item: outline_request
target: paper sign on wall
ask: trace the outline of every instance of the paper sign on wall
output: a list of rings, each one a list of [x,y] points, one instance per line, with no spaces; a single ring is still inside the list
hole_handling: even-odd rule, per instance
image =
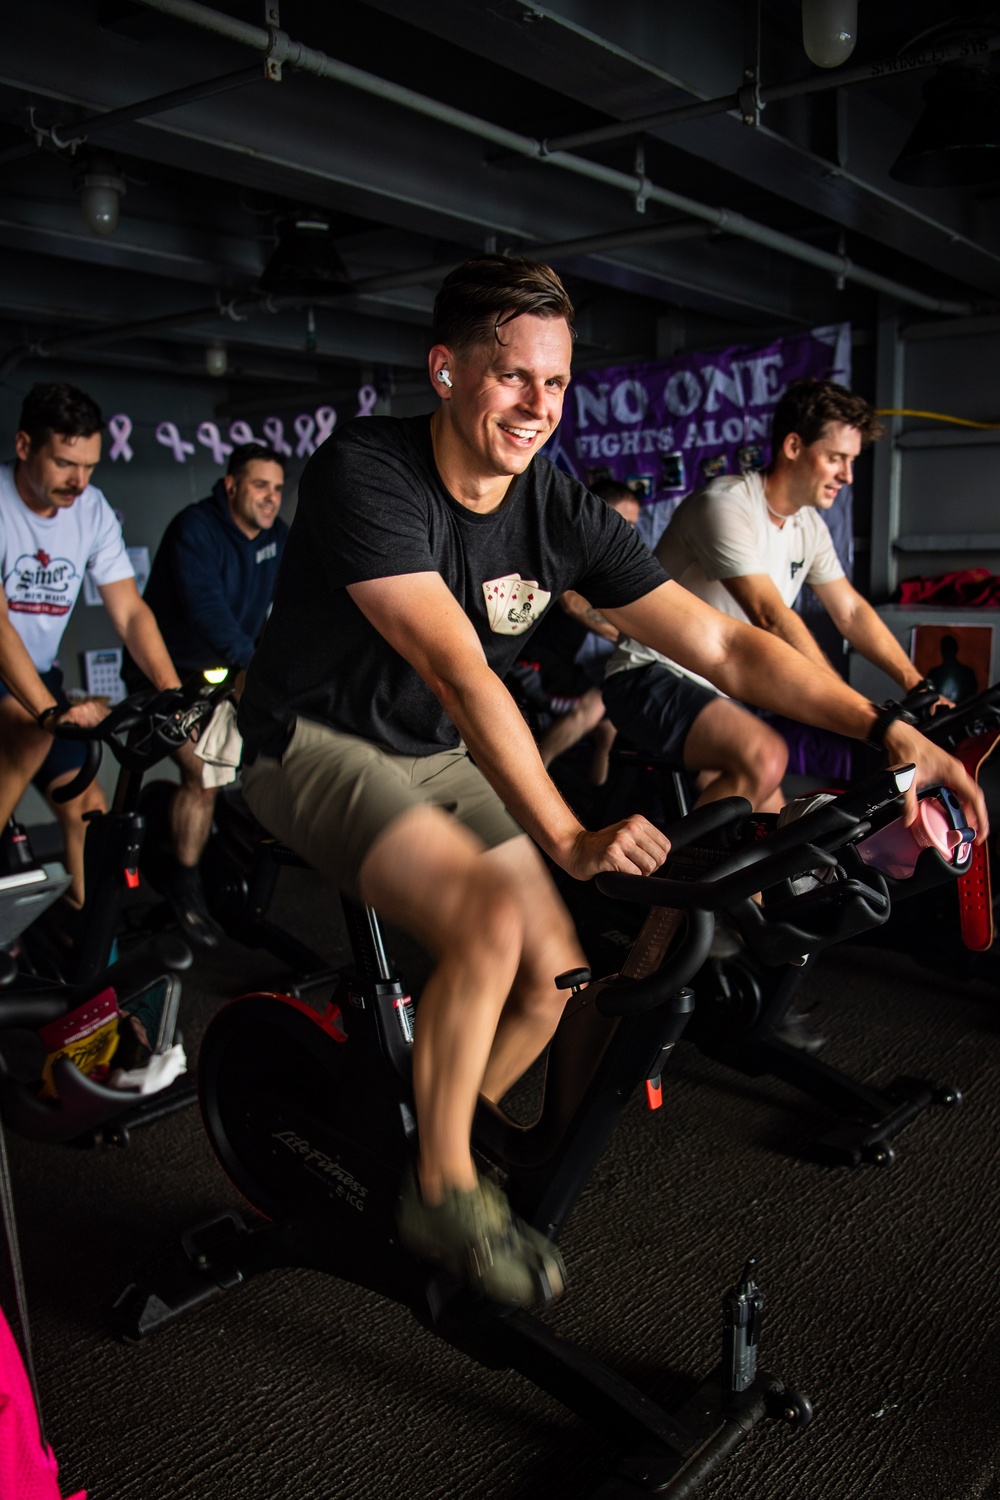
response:
[[[87,693],[91,696],[107,698],[112,706],[122,700],[126,694],[125,686],[120,676],[122,661],[122,647],[89,650],[84,653],[84,673]]]
[[[135,574],[140,596],[144,593],[151,566],[149,547],[130,547],[126,549]],[[84,575],[83,588],[84,598],[87,605],[100,605],[102,601],[100,594],[88,570]]]

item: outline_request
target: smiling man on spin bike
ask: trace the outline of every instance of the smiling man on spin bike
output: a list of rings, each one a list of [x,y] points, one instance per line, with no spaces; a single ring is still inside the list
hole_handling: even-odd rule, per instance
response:
[[[715,611],[671,581],[626,521],[537,453],[559,421],[570,374],[573,308],[556,273],[536,262],[487,255],[449,275],[436,301],[429,376],[441,403],[430,418],[368,418],[339,428],[306,467],[268,625],[249,669],[238,720],[246,742],[244,796],[262,823],[340,887],[413,935],[437,961],[419,1002],[413,1059],[420,1159],[397,1210],[401,1239],[417,1257],[443,1265],[492,1299],[522,1305],[560,1295],[565,1273],[557,1247],[512,1216],[502,1192],[478,1176],[470,1149],[471,1122],[479,1093],[498,1101],[548,1043],[567,998],[552,976],[585,963],[572,923],[535,846],[581,881],[603,871],[649,874],[663,862],[669,842],[638,814],[598,832],[584,829],[548,778],[531,735],[502,681],[538,618],[567,588],[577,590],[620,630],[705,675],[732,696],[882,745],[894,763],[917,762],[919,783],[946,781],[962,795],[983,836],[987,823],[983,797],[961,767],[888,709],[879,710],[843,683],[821,675],[792,647]]]

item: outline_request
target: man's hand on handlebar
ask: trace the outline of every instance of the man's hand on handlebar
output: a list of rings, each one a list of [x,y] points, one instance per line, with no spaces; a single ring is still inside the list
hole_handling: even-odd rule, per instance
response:
[[[930,785],[946,785],[957,794],[970,821],[977,831],[977,843],[983,843],[989,831],[989,819],[984,796],[980,788],[959,761],[924,736],[914,727],[897,719],[886,728],[884,744],[890,765],[913,763],[916,767],[916,775],[905,797],[904,823],[909,827],[917,818],[917,790]]]
[[[46,721],[44,727],[54,733],[60,726],[71,725],[80,728],[95,728],[110,712],[108,704],[99,699],[87,699],[80,702],[74,703],[65,711],[58,715],[53,714]]]
[[[902,700],[904,706],[916,715],[918,723],[931,718],[938,713],[952,709],[956,706],[948,697],[938,692],[935,686],[927,679],[922,679],[910,688]]]
[[[582,830],[575,840],[565,861],[560,861],[567,873],[580,880],[587,880],[602,872],[650,875],[662,865],[670,848],[670,840],[643,816],[636,814],[620,822],[598,831]]]

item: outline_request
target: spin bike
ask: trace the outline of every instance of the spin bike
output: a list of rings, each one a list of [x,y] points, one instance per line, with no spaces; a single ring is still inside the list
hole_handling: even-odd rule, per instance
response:
[[[178,690],[140,692],[122,701],[95,728],[59,727],[58,734],[87,742],[86,760],[73,780],[52,794],[62,802],[78,796],[98,773],[105,744],[121,766],[111,810],[91,815],[85,842],[86,899],[73,949],[62,948],[39,920],[69,883],[61,864],[39,864],[24,830],[12,820],[4,837],[5,872],[0,878],[0,943],[16,946],[16,955],[0,950],[0,1031],[36,1031],[113,992],[122,1011],[158,1015],[158,1033],[150,1040],[154,1051],[164,1051],[173,1043],[182,972],[191,965],[191,953],[179,938],[166,934],[113,962],[126,892],[138,883],[138,855],[145,823],[136,806],[144,770],[166,756],[212,713],[217,696],[202,679],[194,679]],[[9,1127],[31,1139],[87,1145],[128,1143],[130,1131],[194,1102],[194,1085],[183,1077],[156,1094],[139,1095],[135,1090],[111,1088],[82,1072],[67,1056],[57,1059],[52,1070],[55,1098],[40,1098],[37,1079],[18,1080],[0,1053],[0,1111]]]
[[[22,930],[20,967],[38,978],[77,986],[91,984],[109,963],[121,930],[126,895],[139,886],[139,863],[146,822],[140,807],[143,779],[148,770],[166,758],[208,720],[224,691],[224,685],[212,686],[199,674],[177,689],[140,691],[122,700],[93,728],[59,724],[56,736],[85,743],[86,758],[72,781],[52,792],[55,800],[65,804],[81,794],[97,776],[106,746],[120,766],[110,809],[88,814],[84,853],[85,901],[76,924],[75,942],[65,945],[41,923]],[[12,820],[1,839],[8,869],[36,863],[26,831]]]
[[[706,1055],[752,1078],[767,1074],[790,1084],[838,1115],[837,1123],[810,1145],[810,1155],[827,1165],[891,1165],[895,1158],[892,1140],[927,1109],[937,1106],[952,1111],[963,1102],[960,1090],[948,1083],[907,1075],[876,1087],[786,1043],[777,1035],[814,956],[801,965],[778,970],[758,962],[749,950],[728,959],[712,959],[694,982],[699,1002],[696,1017],[685,1035]],[[903,952],[930,968],[968,977],[1000,978],[996,953],[989,951],[994,934],[988,847],[974,844],[957,800],[946,788],[930,789],[921,794],[922,811],[932,810],[945,836],[938,844],[881,867],[893,902],[890,921],[856,934],[857,942]],[[903,702],[915,712],[923,732],[962,762],[974,778],[1000,738],[1000,684],[947,712],[931,715],[934,693],[912,694]],[[860,874],[867,847],[862,843],[847,853],[847,864]],[[839,807],[854,791],[850,787],[830,804]]]
[[[961,1091],[949,1083],[905,1075],[880,1086],[861,1080],[783,1039],[780,1032],[819,951],[805,943],[797,952],[779,952],[753,939],[760,909],[750,902],[728,913],[742,941],[737,951],[710,957],[692,983],[699,1004],[684,1037],[706,1056],[750,1078],[770,1076],[787,1083],[838,1117],[807,1149],[812,1158],[830,1166],[891,1165],[896,1158],[892,1140],[926,1110],[937,1105],[951,1110],[962,1103]],[[892,899],[891,920],[855,931],[851,940],[894,946],[897,925],[904,932],[909,901],[944,904],[945,885],[961,885],[982,851],[973,841],[960,806],[948,788],[928,788],[919,796],[925,813],[946,827],[940,848],[911,849],[909,859],[877,865]],[[688,792],[683,775],[626,743],[611,752],[634,802],[646,800],[650,817],[659,807],[685,806]],[[586,888],[568,889],[569,881],[559,883],[575,917],[588,958],[606,960],[629,938],[629,928],[613,905]],[[868,778],[815,800],[826,804],[829,819],[864,802]],[[867,861],[876,845],[862,842],[843,851],[844,868],[859,879],[866,879]],[[755,820],[761,831],[777,826],[776,817],[759,813]],[[787,810],[812,804],[808,796]],[[872,828],[886,826],[883,811]]]
[[[375,912],[343,902],[355,961],[322,1012],[295,997],[249,993],[225,1006],[208,1025],[199,1061],[199,1098],[210,1143],[237,1189],[270,1223],[251,1223],[231,1212],[187,1232],[179,1255],[147,1283],[132,1282],[114,1303],[113,1322],[119,1335],[133,1342],[266,1269],[298,1265],[337,1275],[406,1305],[420,1321],[485,1367],[518,1371],[615,1439],[623,1455],[616,1471],[594,1493],[605,1500],[648,1493],[687,1497],[766,1415],[803,1427],[811,1416],[808,1401],[756,1367],[762,1303],[750,1263],[724,1302],[723,1363],[679,1413],[667,1414],[611,1369],[528,1314],[485,1303],[410,1257],[398,1243],[393,1214],[416,1134],[410,1079],[411,1000],[389,961]],[[549,1238],[557,1238],[633,1091],[644,1083],[651,1107],[660,1103],[661,1073],[694,1008],[690,982],[705,963],[714,930],[714,912],[750,903],[754,891],[777,892],[776,912],[762,914],[753,939],[778,953],[822,946],[885,919],[889,905],[880,876],[848,877],[839,852],[870,831],[876,813],[895,815],[900,776],[883,772],[846,809],[812,816],[762,839],[745,799],[732,798],[701,809],[669,829],[672,850],[663,877],[598,876],[607,894],[647,909],[641,931],[618,975],[594,982],[585,968],[556,978],[572,994],[549,1050],[542,1107],[533,1124],[519,1125],[502,1107],[480,1100],[472,1142],[478,1158],[500,1174],[514,1209]],[[789,882],[819,868],[830,875],[823,898],[786,896]],[[712,866],[694,871],[683,857],[710,847]]]

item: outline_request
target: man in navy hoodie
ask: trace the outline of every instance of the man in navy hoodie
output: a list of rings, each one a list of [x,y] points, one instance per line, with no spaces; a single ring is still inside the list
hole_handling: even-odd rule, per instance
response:
[[[236,671],[236,696],[270,606],[288,527],[279,517],[284,478],[284,462],[276,451],[252,442],[233,449],[225,474],[208,498],[184,508],[170,522],[157,551],[143,598],[154,614],[180,676],[224,665]],[[202,765],[189,742],[175,755],[182,778],[169,810],[174,862],[166,891],[186,936],[200,946],[215,946],[219,932],[208,912],[198,866],[211,829],[216,790],[202,785]],[[145,684],[145,679],[128,656],[122,673],[131,691]]]

